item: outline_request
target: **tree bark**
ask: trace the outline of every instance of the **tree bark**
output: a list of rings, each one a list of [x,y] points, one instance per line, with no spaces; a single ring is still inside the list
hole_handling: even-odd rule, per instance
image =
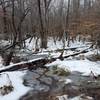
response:
[[[47,38],[45,34],[43,22],[42,18],[41,5],[41,1],[40,0],[36,0],[38,1],[38,9],[39,13],[40,25],[40,30],[41,42],[41,48],[47,48],[47,40],[46,42]]]

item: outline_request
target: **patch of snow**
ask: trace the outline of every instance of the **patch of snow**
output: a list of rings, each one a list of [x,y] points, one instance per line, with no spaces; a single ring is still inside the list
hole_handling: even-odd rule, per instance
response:
[[[65,81],[65,85],[66,84],[72,83],[72,80],[70,79],[66,79]]]
[[[68,95],[64,95],[60,96],[58,96],[56,97],[60,100],[68,100]]]
[[[81,96],[76,96],[78,97],[75,97],[71,99],[68,100],[83,100],[79,97]]]
[[[10,86],[11,84],[11,82],[9,78],[8,74],[1,74],[0,77],[0,87],[6,86]]]
[[[26,45],[26,47],[30,50],[36,49],[35,48],[36,39],[33,38],[30,43],[30,39],[32,38],[30,38],[25,41]],[[38,47],[40,43],[40,38],[38,41]]]
[[[57,96],[58,99],[60,100],[93,100],[93,98],[88,96],[85,96],[85,99],[84,99],[80,96],[84,96],[83,93],[82,95],[71,98],[68,98],[68,95]]]
[[[27,93],[30,89],[30,88],[24,86],[23,83],[23,79],[22,78],[25,73],[26,72],[16,71],[14,72],[6,72],[6,74],[8,74],[11,81],[12,83],[13,88],[14,86],[14,90],[10,93],[6,95],[2,96],[0,96],[0,100],[17,100],[22,96]],[[5,81],[5,77],[4,79],[3,77],[2,82]]]
[[[3,63],[3,59],[0,55],[0,69],[3,65],[2,66]]]
[[[62,41],[60,41],[56,40],[56,45],[54,42],[53,38],[49,38],[48,41],[48,45],[46,46],[48,46],[47,50],[56,50],[62,48],[63,44]]]
[[[93,100],[93,98],[88,96],[85,96],[84,95],[85,94],[80,94],[82,95],[69,99],[65,99],[68,100]],[[83,99],[82,97],[83,95],[85,97]]]
[[[0,40],[0,46],[5,46],[10,44],[10,42],[6,40]]]
[[[83,75],[85,75],[89,76],[91,72],[92,71],[96,76],[99,75],[100,75],[100,64],[96,63],[97,62],[92,62],[86,59],[87,60],[69,60],[65,61],[55,60],[57,61],[50,63],[52,64],[49,64],[45,65],[49,67],[50,66],[55,66],[55,65],[59,67],[64,68],[66,70],[67,69],[72,72],[73,71],[75,71],[83,73]]]
[[[26,46],[29,50],[32,50],[33,49],[35,44],[34,43],[35,40],[33,38],[32,40],[29,44],[30,39],[31,38],[27,39],[25,42]]]

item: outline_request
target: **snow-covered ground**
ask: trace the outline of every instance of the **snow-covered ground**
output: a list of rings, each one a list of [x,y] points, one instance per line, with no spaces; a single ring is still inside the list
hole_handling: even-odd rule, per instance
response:
[[[61,100],[93,100],[93,98],[88,96],[84,96],[86,97],[82,98],[83,95],[84,97],[83,93],[82,95],[72,98],[68,99],[68,96],[66,95],[61,96],[57,96],[58,99]]]
[[[1,75],[3,76],[1,81],[0,79],[0,87],[5,86],[3,85],[8,85],[8,81],[9,82],[7,78],[6,76],[5,78],[5,74],[7,74],[8,75],[13,87],[14,87],[14,90],[12,91],[8,94],[4,95],[5,96],[0,95],[0,100],[17,100],[31,89],[29,87],[25,87],[23,84],[23,76],[24,76],[26,72],[24,71],[20,72],[22,71],[15,71],[13,72],[9,72],[3,73],[0,75],[1,78]]]
[[[82,60],[83,59],[78,60],[72,57],[68,57],[70,58],[64,60],[64,61],[57,60],[51,63],[46,65],[47,66],[49,67],[54,66],[60,67],[66,70],[66,69],[70,71],[70,72],[75,71],[81,72],[83,74],[81,75],[89,76],[91,74],[91,70],[96,76],[99,75],[100,75],[100,62],[94,62],[90,61],[87,59],[86,58]],[[3,96],[1,94],[0,99],[1,100],[17,100],[31,89],[29,88],[24,86],[23,83],[23,76],[25,75],[26,71],[16,71],[12,72],[6,72],[1,74],[0,76],[3,75],[7,74],[8,75],[11,82],[12,82],[12,86],[14,87],[14,90],[8,94]],[[45,50],[42,51],[53,51],[58,49],[62,49],[63,48],[63,44],[62,41],[57,41],[56,44],[54,43],[52,39],[49,39],[48,46],[49,47]],[[78,50],[83,50],[89,47],[90,45],[87,43],[84,44],[84,43],[76,41],[75,43],[71,43],[70,46],[70,48],[71,48],[76,47],[82,47],[77,49]],[[26,44],[27,48],[33,52],[32,50],[35,48],[35,44],[34,39],[33,39],[30,44],[29,42],[29,38],[26,42]],[[44,54],[49,54],[49,56],[54,56],[52,57],[59,56],[60,54],[60,52],[41,52],[43,53],[39,53],[39,55]],[[96,51],[97,50],[93,50],[89,49],[91,50],[87,53],[82,55],[84,55],[84,57],[94,54]],[[73,54],[74,53],[78,51],[74,51],[68,50],[69,51],[65,51],[64,54],[65,55]],[[4,79],[3,77],[1,81],[0,79],[0,87],[4,84],[2,83],[6,84],[5,81],[5,76]],[[1,66],[0,70],[5,69],[4,65],[3,67],[2,64],[2,58],[0,58],[0,66]],[[80,100],[78,95],[78,97],[77,97],[73,99],[69,99],[72,100]],[[66,84],[71,82],[71,80],[66,79]],[[8,68],[14,65],[12,63]],[[22,62],[18,64],[25,63],[26,63],[26,62]],[[67,43],[65,48],[68,48],[67,45]],[[30,62],[34,60],[35,59],[28,61]],[[58,100],[62,100],[64,99],[60,99]],[[39,59],[41,59],[40,57]],[[8,99],[9,98],[11,99]]]
[[[58,40],[57,39],[55,44],[54,41],[52,37],[50,37],[48,38],[47,49],[45,50],[49,51],[53,51],[58,49],[62,49],[63,47],[63,43],[61,39],[60,41]],[[85,47],[83,46],[87,47],[86,44],[90,45],[89,44],[91,43],[85,42],[83,43],[82,41],[78,42],[80,41],[76,41],[73,43],[74,42],[70,42],[70,48],[76,47]],[[35,48],[36,39],[33,38],[30,43],[30,39],[26,40],[26,47],[30,50],[34,50]],[[65,42],[65,48],[69,48],[67,45],[67,42]],[[38,44],[39,46],[40,43],[40,39]]]
[[[87,60],[66,60],[68,61],[64,60],[65,61],[56,60],[56,61],[52,63],[47,65],[48,66],[57,66],[65,69],[66,71],[66,69],[72,72],[73,71],[81,72],[82,74],[87,76],[91,74],[91,70],[94,74],[95,75],[97,75],[95,76],[100,75],[100,64],[95,62],[92,62],[86,59]]]

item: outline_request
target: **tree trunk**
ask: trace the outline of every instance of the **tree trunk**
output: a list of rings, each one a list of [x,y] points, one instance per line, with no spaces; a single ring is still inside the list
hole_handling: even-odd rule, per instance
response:
[[[9,39],[7,37],[7,16],[6,12],[7,14],[6,9],[4,2],[2,2],[2,6],[3,14],[3,23],[4,27],[3,25],[3,30],[5,38],[5,39]]]
[[[12,26],[13,26],[13,30],[14,30],[13,36],[14,35],[14,40],[13,40],[13,43],[12,46],[8,54],[6,54],[6,55],[4,54],[5,56],[4,56],[4,64],[6,66],[10,64],[11,60],[12,60],[13,54],[15,49],[16,38],[17,39],[17,31],[15,26],[15,21],[14,21],[14,1],[12,0]],[[4,52],[4,53],[6,53]]]
[[[66,23],[66,29],[69,34],[68,30],[69,26],[69,16],[70,4],[70,0],[68,0],[68,6],[67,10]],[[70,33],[68,37],[67,38],[67,42],[68,40],[67,46],[69,46],[70,38]]]
[[[41,48],[47,48],[47,38],[45,34],[44,29],[42,17],[41,7],[41,3],[40,0],[36,0],[38,1],[38,9],[39,13],[40,25],[40,30],[41,42]]]

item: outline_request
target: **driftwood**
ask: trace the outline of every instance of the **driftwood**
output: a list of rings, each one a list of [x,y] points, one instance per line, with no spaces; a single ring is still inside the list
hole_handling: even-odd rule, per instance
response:
[[[0,73],[8,71],[14,71],[23,69],[27,69],[26,68],[30,70],[34,69],[34,70],[38,68],[48,68],[44,66],[46,65],[45,64],[55,61],[57,59],[64,60],[62,59],[67,58],[71,56],[75,56],[80,54],[83,53],[87,53],[89,48],[88,48],[84,50],[70,55],[64,56],[63,57],[63,58],[58,57],[49,59],[45,58],[37,59],[38,60],[29,61],[22,63],[15,64],[11,66],[6,66],[5,69],[1,69],[0,72]]]
[[[36,60],[28,62],[21,63],[15,64],[11,66],[6,66],[4,69],[0,70],[0,73],[8,71],[15,71],[28,68],[30,70],[34,69],[34,70],[40,67],[45,68],[46,68],[44,65],[49,62],[48,61],[47,59],[38,59],[40,60]]]

